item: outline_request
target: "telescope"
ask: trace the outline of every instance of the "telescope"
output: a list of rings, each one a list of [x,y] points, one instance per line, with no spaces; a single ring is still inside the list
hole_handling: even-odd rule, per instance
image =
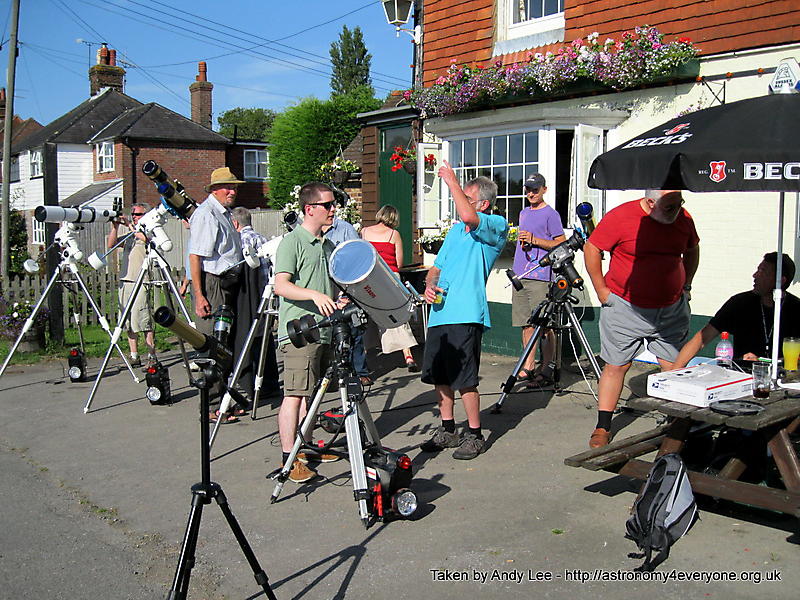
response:
[[[221,342],[215,338],[202,333],[193,328],[185,321],[177,317],[171,309],[165,306],[161,306],[155,312],[153,316],[156,323],[170,330],[183,340],[188,343],[196,350],[215,362],[223,373],[230,372],[233,362],[233,356],[230,350]]]
[[[118,211],[107,209],[96,209],[92,207],[76,208],[67,208],[56,206],[42,206],[35,207],[34,214],[35,219],[40,222],[53,223],[67,222],[74,223],[90,223],[96,220],[109,221],[118,217],[119,213]]]
[[[588,202],[582,202],[576,206],[576,214],[580,222],[584,237],[587,239],[593,232],[596,226],[593,216],[593,206]]]
[[[330,256],[329,273],[334,282],[356,303],[369,315],[378,326],[384,329],[396,328],[408,322],[420,301],[417,293],[405,285],[378,254],[371,242],[355,238],[339,244]]]
[[[187,221],[197,207],[197,203],[189,196],[180,182],[174,180],[164,171],[160,167],[154,160],[148,160],[142,166],[142,171],[155,185],[168,211],[179,218]]]

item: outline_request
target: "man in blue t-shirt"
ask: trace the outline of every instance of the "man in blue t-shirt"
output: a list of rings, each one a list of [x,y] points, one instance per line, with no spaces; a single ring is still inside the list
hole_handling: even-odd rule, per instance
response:
[[[450,189],[460,221],[451,228],[426,279],[425,300],[432,305],[422,369],[422,381],[434,385],[439,397],[438,401],[442,423],[431,439],[420,445],[423,451],[436,452],[446,448],[455,448],[454,459],[472,460],[485,450],[485,441],[481,433],[478,382],[482,333],[491,326],[486,295],[486,284],[491,268],[506,243],[508,224],[502,216],[489,214],[497,195],[497,185],[486,177],[479,177],[468,182],[462,191],[455,173],[445,160],[438,174]],[[455,389],[461,394],[468,422],[468,430],[460,437],[456,431],[454,417]]]

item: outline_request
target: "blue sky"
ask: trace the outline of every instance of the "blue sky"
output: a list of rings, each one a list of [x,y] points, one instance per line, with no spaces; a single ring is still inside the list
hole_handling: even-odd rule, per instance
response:
[[[409,36],[401,32],[400,39],[386,22],[379,0],[294,1],[254,0],[21,0],[19,31],[20,48],[16,74],[15,113],[24,118],[33,117],[44,125],[85,100],[89,96],[88,69],[101,41],[117,50],[117,62],[127,69],[125,93],[143,102],[156,102],[188,117],[190,112],[188,86],[195,80],[198,60],[208,62],[208,79],[215,85],[213,93],[214,128],[218,114],[235,107],[257,107],[281,110],[304,97],[328,98],[330,91],[329,44],[337,40],[343,25],[361,27],[372,58],[372,81],[378,97],[385,97],[390,90],[410,88],[413,45]],[[3,28],[3,47],[0,57],[4,68],[7,63],[11,0],[0,0],[0,24]]]

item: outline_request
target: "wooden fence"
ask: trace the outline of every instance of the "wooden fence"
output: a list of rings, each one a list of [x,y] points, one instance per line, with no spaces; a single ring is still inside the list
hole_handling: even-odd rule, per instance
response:
[[[79,272],[100,311],[111,324],[115,323],[119,314],[118,299],[118,262],[109,258],[109,267],[96,271],[85,264],[79,265]],[[73,312],[76,304],[82,325],[99,324],[98,318],[85,295],[69,271],[64,269],[66,285],[56,284],[50,294],[62,294],[62,319],[65,329],[74,326]],[[12,275],[1,295],[9,302],[38,302],[50,278],[40,274],[19,276]],[[184,275],[184,259],[190,233],[178,219],[170,219],[165,226],[166,231],[173,243],[173,249],[164,256],[170,264],[174,282],[179,285]],[[80,248],[86,256],[95,251],[101,254],[105,251],[105,236],[109,230],[107,225],[92,224],[79,231],[76,236]],[[263,211],[252,211],[253,228],[268,237],[284,233],[280,226],[282,215],[280,211],[267,210]],[[160,306],[167,288],[156,288],[148,293],[155,294],[151,307]],[[159,269],[153,268],[153,278],[160,279]]]

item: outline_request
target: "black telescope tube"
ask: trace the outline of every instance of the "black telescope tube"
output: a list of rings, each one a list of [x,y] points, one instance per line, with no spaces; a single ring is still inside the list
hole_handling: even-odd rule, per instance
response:
[[[214,338],[196,330],[183,320],[176,317],[172,310],[165,306],[157,308],[153,316],[156,323],[168,329],[193,347],[197,351],[205,354],[216,362],[223,372],[229,372],[233,362],[233,356],[229,349],[222,345]]]

